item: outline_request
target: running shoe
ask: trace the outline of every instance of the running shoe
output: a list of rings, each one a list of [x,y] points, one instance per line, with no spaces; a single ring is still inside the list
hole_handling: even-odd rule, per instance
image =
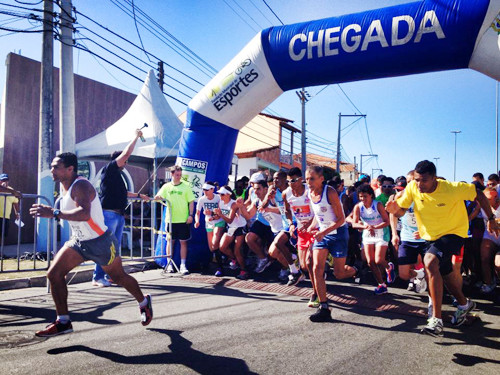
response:
[[[231,260],[230,264],[229,266],[231,270],[237,270],[239,268],[238,264],[236,260]]]
[[[179,272],[183,275],[185,275],[189,274],[189,272],[185,265],[183,264],[181,264]]]
[[[92,284],[93,286],[102,287],[109,287],[113,284],[111,282],[103,278],[104,279],[94,280],[93,279]]]
[[[151,321],[153,317],[152,300],[150,295],[149,294],[144,297],[147,299],[147,305],[144,307],[140,307],[141,319],[141,323],[143,326],[147,326]]]
[[[418,293],[422,293],[426,291],[427,289],[427,283],[425,279],[426,278],[420,278],[422,279],[417,278],[416,277],[414,286],[415,288],[415,292]]]
[[[51,337],[59,335],[73,332],[71,321],[67,321],[69,322],[63,324],[58,320],[57,320],[47,326],[46,329],[35,332],[35,335],[39,337]]]
[[[320,304],[319,299],[317,296],[314,300],[312,299],[311,298],[308,302],[308,307],[313,308],[319,308]]]
[[[476,303],[473,301],[469,299],[467,299],[467,304],[465,309],[460,309],[462,308],[458,307],[457,310],[451,320],[451,324],[455,326],[459,326],[463,324],[466,320],[467,314],[468,314],[476,307]]]
[[[215,273],[214,276],[218,277],[222,277],[223,275],[222,269],[220,268],[218,268]]]
[[[166,269],[166,272],[169,273],[173,273],[175,272],[173,267],[172,264],[173,263],[169,263]]]
[[[410,279],[407,289],[409,291],[415,291],[415,287],[414,280],[416,279]]]
[[[493,281],[493,283],[489,285],[487,284],[483,284],[480,289],[480,293],[485,294],[489,294],[493,292],[496,286],[496,285]]]
[[[287,269],[282,269],[279,274],[278,279],[283,282],[287,281],[289,278],[289,270]]]
[[[239,274],[235,277],[238,279],[243,280],[248,280],[250,277],[249,273],[246,271],[241,270]]]
[[[395,267],[393,263],[389,261],[388,265],[389,267],[389,271],[386,270],[387,274],[387,283],[390,284],[394,282],[396,278]]]
[[[383,284],[378,286],[374,289],[374,294],[377,295],[379,295],[386,294],[388,291],[387,287]]]
[[[429,318],[426,326],[425,327],[421,329],[421,333],[430,335],[434,337],[442,337],[443,335],[443,325],[442,320],[434,317],[430,317],[432,318]]]
[[[287,286],[293,286],[297,285],[300,281],[304,280],[305,278],[304,274],[299,270],[297,273],[293,274],[293,273],[289,275],[288,279],[289,279]]]
[[[255,272],[258,273],[262,273],[271,263],[271,261],[266,257],[262,259],[259,259],[258,263],[255,269]]]
[[[327,322],[332,321],[331,312],[332,311],[328,308],[318,308],[316,312],[309,317],[309,319],[313,322]]]

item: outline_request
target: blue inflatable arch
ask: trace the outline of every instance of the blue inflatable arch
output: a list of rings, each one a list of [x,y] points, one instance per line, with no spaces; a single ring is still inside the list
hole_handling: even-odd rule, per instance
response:
[[[187,172],[196,195],[201,193],[201,184],[206,180],[226,182],[239,129],[285,91],[308,86],[364,80],[454,69],[470,68],[500,80],[500,0],[424,0],[392,7],[302,23],[265,29],[258,34],[189,103],[186,123],[182,134],[177,163]],[[201,243],[207,242],[204,235]]]

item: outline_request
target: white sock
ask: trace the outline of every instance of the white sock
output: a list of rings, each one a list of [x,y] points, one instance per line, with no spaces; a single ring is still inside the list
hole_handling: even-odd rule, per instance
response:
[[[148,302],[147,298],[145,297],[143,301],[140,303],[139,302],[139,307],[143,308],[143,307],[147,306]]]
[[[416,277],[419,279],[421,279],[425,277],[425,274],[424,269],[418,269],[420,270],[415,270],[415,271],[417,275]]]
[[[289,266],[290,272],[294,274],[298,273],[298,270],[295,264],[293,263],[290,265]]]
[[[186,264],[186,259],[181,259],[181,265],[185,266]]]
[[[65,324],[69,322],[70,320],[70,319],[69,315],[57,315],[57,319],[60,323]]]

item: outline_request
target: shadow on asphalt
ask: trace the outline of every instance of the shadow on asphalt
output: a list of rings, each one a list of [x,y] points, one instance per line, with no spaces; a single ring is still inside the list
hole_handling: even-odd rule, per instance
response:
[[[51,355],[56,355],[64,353],[79,352],[86,352],[102,358],[104,358],[116,363],[136,365],[161,364],[179,364],[187,367],[200,374],[228,373],[247,374],[256,374],[250,371],[245,361],[241,359],[221,356],[217,356],[206,354],[192,348],[192,342],[181,336],[183,331],[159,329],[148,329],[151,331],[170,336],[171,343],[168,346],[169,350],[161,353],[137,355],[138,356],[127,356],[112,352],[92,348],[82,345],[75,345],[66,347],[50,349],[46,352]]]
[[[471,367],[477,364],[484,363],[489,363],[500,364],[500,360],[496,360],[486,359],[481,357],[463,354],[457,353],[454,354],[455,358],[451,360],[460,365],[468,367]]]

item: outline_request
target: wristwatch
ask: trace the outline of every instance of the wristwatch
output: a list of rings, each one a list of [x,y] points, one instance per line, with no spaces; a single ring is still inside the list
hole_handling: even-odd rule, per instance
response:
[[[59,220],[59,216],[61,212],[59,209],[54,209],[53,212],[53,217],[57,220]]]

